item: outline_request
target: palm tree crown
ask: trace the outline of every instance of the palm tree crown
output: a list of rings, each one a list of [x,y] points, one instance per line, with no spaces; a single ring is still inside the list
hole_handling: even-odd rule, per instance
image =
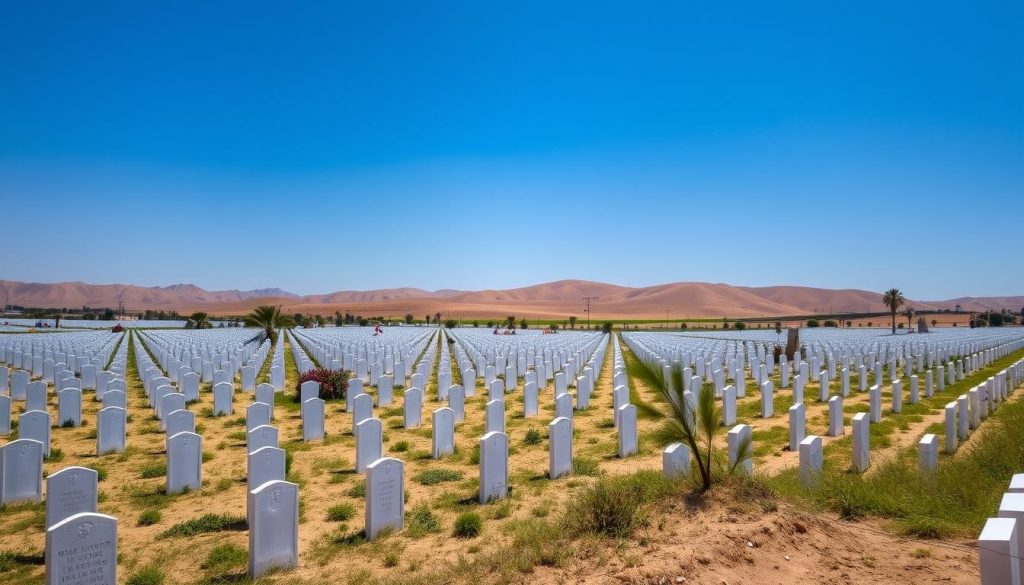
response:
[[[896,314],[899,308],[906,303],[906,299],[902,292],[896,288],[892,288],[884,293],[882,301],[884,305],[890,309],[892,317],[892,333],[895,334],[896,330]]]
[[[197,329],[201,329],[212,328],[212,323],[210,322],[208,314],[204,312],[194,312],[188,319],[186,323],[186,328]]]
[[[264,334],[272,343],[276,343],[277,337],[277,329],[281,328],[294,327],[294,320],[289,316],[280,313],[281,306],[262,305],[255,308],[250,314],[245,317],[245,326],[258,327],[264,329]]]

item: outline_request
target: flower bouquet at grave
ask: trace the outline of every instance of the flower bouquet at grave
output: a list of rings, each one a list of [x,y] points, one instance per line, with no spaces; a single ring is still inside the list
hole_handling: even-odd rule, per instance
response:
[[[343,369],[334,370],[323,368],[315,368],[301,375],[295,387],[295,394],[297,399],[301,399],[301,386],[304,382],[311,381],[316,381],[319,385],[319,397],[324,400],[339,399],[345,399],[347,394],[348,381],[351,376],[351,372]]]

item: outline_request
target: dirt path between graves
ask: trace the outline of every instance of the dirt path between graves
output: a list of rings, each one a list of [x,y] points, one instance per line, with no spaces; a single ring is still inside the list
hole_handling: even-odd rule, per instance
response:
[[[666,508],[652,518],[649,526],[634,539],[609,550],[595,550],[578,553],[564,568],[540,568],[526,580],[531,584],[572,583],[592,585],[643,584],[732,585],[736,584],[781,585],[804,583],[835,585],[889,583],[933,583],[975,585],[979,582],[977,550],[973,543],[950,541],[919,541],[899,537],[883,530],[876,521],[845,522],[828,515],[807,513],[785,504],[770,512],[756,503],[727,492],[709,497],[710,501],[698,509],[679,502]]]

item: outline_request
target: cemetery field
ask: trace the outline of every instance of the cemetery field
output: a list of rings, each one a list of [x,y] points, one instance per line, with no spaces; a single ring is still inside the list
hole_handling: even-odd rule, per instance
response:
[[[605,334],[588,331],[500,336],[475,328],[394,327],[377,336],[370,327],[280,330],[275,344],[252,329],[135,329],[115,334],[102,331],[0,335],[0,431],[12,427],[0,444],[49,446],[40,469],[46,479],[74,465],[96,471],[95,511],[117,519],[116,582],[133,585],[227,583],[669,582],[706,583],[760,582],[768,573],[780,583],[910,581],[940,575],[950,583],[978,582],[978,552],[969,544],[996,507],[1009,476],[1024,469],[1024,456],[1011,447],[1024,421],[1022,394],[1010,392],[1024,381],[1024,332],[945,329],[926,335],[889,335],[871,330],[803,330],[802,349],[791,361],[772,357],[775,330]],[[636,405],[667,408],[667,401],[640,371],[644,364],[683,371],[687,398],[711,392],[719,415],[715,449],[720,463],[733,456],[727,432],[747,432],[753,441],[748,473],[719,474],[715,488],[701,494],[689,458],[673,469],[653,436],[664,422]],[[45,491],[5,482],[31,472],[5,460],[4,503],[0,511],[0,583],[42,584],[48,569],[44,547],[51,515],[90,504],[78,491],[65,495],[42,479]],[[352,371],[347,397],[330,397],[327,381],[300,383],[300,376],[319,367]],[[858,465],[857,424],[869,416],[879,420],[863,427],[871,463]],[[920,467],[921,439],[933,435],[937,454],[930,472]],[[804,438],[819,438],[816,467],[809,468]],[[294,514],[276,505],[297,492]],[[382,469],[397,469],[402,477],[373,480]],[[261,538],[284,550],[265,554]],[[270,494],[274,502],[261,509],[259,495]]]

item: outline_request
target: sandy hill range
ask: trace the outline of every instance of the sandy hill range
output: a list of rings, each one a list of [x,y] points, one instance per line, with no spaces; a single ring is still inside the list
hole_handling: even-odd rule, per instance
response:
[[[349,291],[300,296],[275,288],[246,291],[209,291],[187,283],[158,288],[116,284],[98,285],[79,283],[25,283],[0,280],[0,298],[10,304],[31,307],[117,307],[120,301],[128,310],[176,310],[183,313],[201,310],[217,315],[244,314],[259,304],[279,304],[289,313],[299,312],[329,315],[338,311],[371,316],[400,317],[408,312],[418,317],[439,312],[459,318],[490,317],[566,318],[570,315],[585,318],[583,297],[596,297],[592,304],[593,318],[664,318],[668,309],[671,318],[783,316],[821,313],[882,312],[881,293],[854,289],[836,290],[794,286],[742,287],[723,284],[685,282],[635,288],[581,280],[566,280],[506,290],[459,291],[451,290],[429,291],[413,288]],[[1005,308],[1018,312],[1024,305],[1024,296],[966,297],[941,301],[911,301],[916,309],[954,309],[957,304],[966,312]]]

